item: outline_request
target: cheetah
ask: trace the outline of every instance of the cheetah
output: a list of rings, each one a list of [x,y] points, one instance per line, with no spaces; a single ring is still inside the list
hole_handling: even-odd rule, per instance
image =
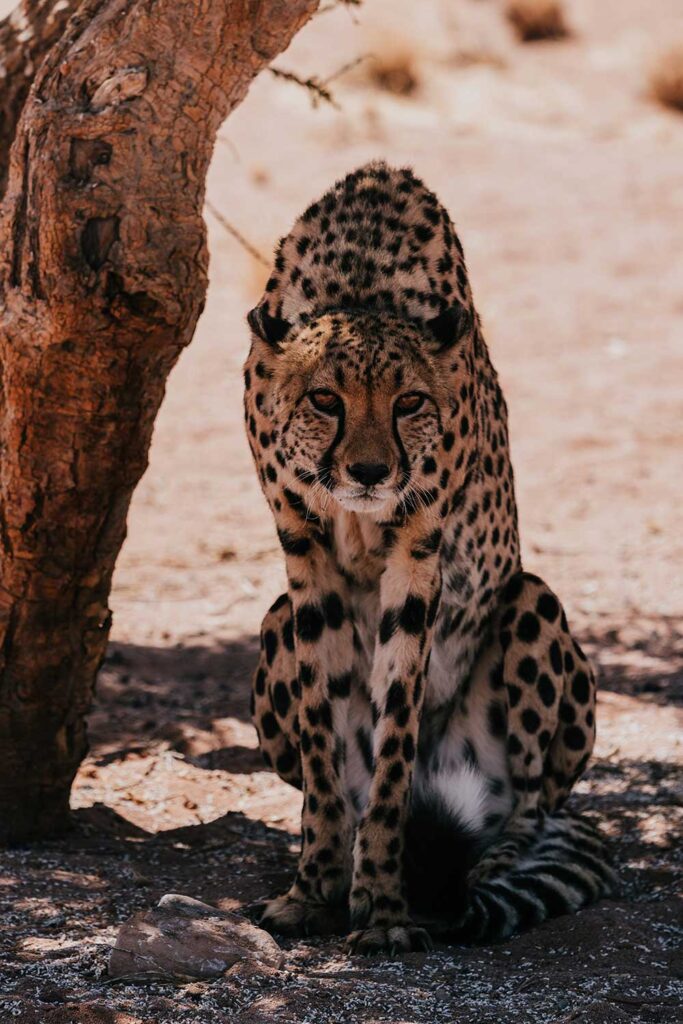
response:
[[[588,821],[562,807],[588,761],[595,738],[595,678],[556,596],[540,578],[522,570],[506,406],[473,303],[461,244],[446,209],[411,171],[373,162],[351,173],[308,207],[279,245],[263,298],[247,317],[253,339],[244,372],[246,429],[256,468],[276,526],[286,565],[288,589],[270,608],[262,625],[260,661],[253,681],[253,717],[264,759],[284,780],[303,790],[301,855],[291,889],[264,905],[262,925],[285,936],[346,931],[351,951],[392,953],[429,948],[436,933],[475,943],[501,939],[552,916],[577,910],[609,893],[615,881],[600,836]]]

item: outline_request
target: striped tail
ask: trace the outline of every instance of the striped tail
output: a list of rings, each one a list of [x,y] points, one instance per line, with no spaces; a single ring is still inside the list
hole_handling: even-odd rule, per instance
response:
[[[500,874],[476,883],[468,893],[467,907],[456,927],[447,929],[449,937],[461,942],[478,943],[502,940],[553,917],[574,912],[610,894],[616,886],[616,876],[609,865],[603,841],[595,828],[585,819],[571,812],[561,811],[546,818],[538,837],[513,868],[502,869]]]

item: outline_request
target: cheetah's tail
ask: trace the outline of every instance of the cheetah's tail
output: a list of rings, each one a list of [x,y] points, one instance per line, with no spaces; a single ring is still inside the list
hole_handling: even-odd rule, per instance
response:
[[[616,886],[616,876],[609,864],[603,840],[590,822],[575,813],[560,811],[546,818],[542,830],[534,843],[515,866],[475,884],[468,894],[467,907],[454,932],[449,929],[449,934],[459,942],[490,942],[504,939],[550,918],[576,911],[610,894]]]

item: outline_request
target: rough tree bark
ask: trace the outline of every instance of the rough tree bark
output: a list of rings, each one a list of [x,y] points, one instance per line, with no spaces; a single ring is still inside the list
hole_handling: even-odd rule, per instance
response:
[[[15,10],[0,23],[0,197],[4,194],[9,163],[9,153],[17,124],[37,68],[47,52],[62,35],[68,20],[82,0],[22,0]]]
[[[312,0],[86,0],[38,70],[20,119],[11,153],[7,190],[0,212],[0,790],[0,840],[14,841],[54,834],[67,824],[69,788],[86,748],[85,716],[110,629],[108,598],[114,564],[125,535],[126,516],[132,492],[145,469],[152,430],[169,371],[193,333],[205,296],[207,261],[202,210],[206,172],[218,127],[244,96],[253,77],[279,53],[318,5]]]

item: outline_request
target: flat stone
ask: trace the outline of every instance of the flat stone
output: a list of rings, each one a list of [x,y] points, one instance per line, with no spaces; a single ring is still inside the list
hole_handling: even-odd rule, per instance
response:
[[[271,936],[239,915],[223,911],[184,895],[169,894],[162,897],[156,907],[136,914],[121,926],[109,962],[109,977],[148,980],[161,976],[185,979],[206,979],[220,976],[237,963],[248,962],[253,969],[279,968],[283,960],[282,950]]]

